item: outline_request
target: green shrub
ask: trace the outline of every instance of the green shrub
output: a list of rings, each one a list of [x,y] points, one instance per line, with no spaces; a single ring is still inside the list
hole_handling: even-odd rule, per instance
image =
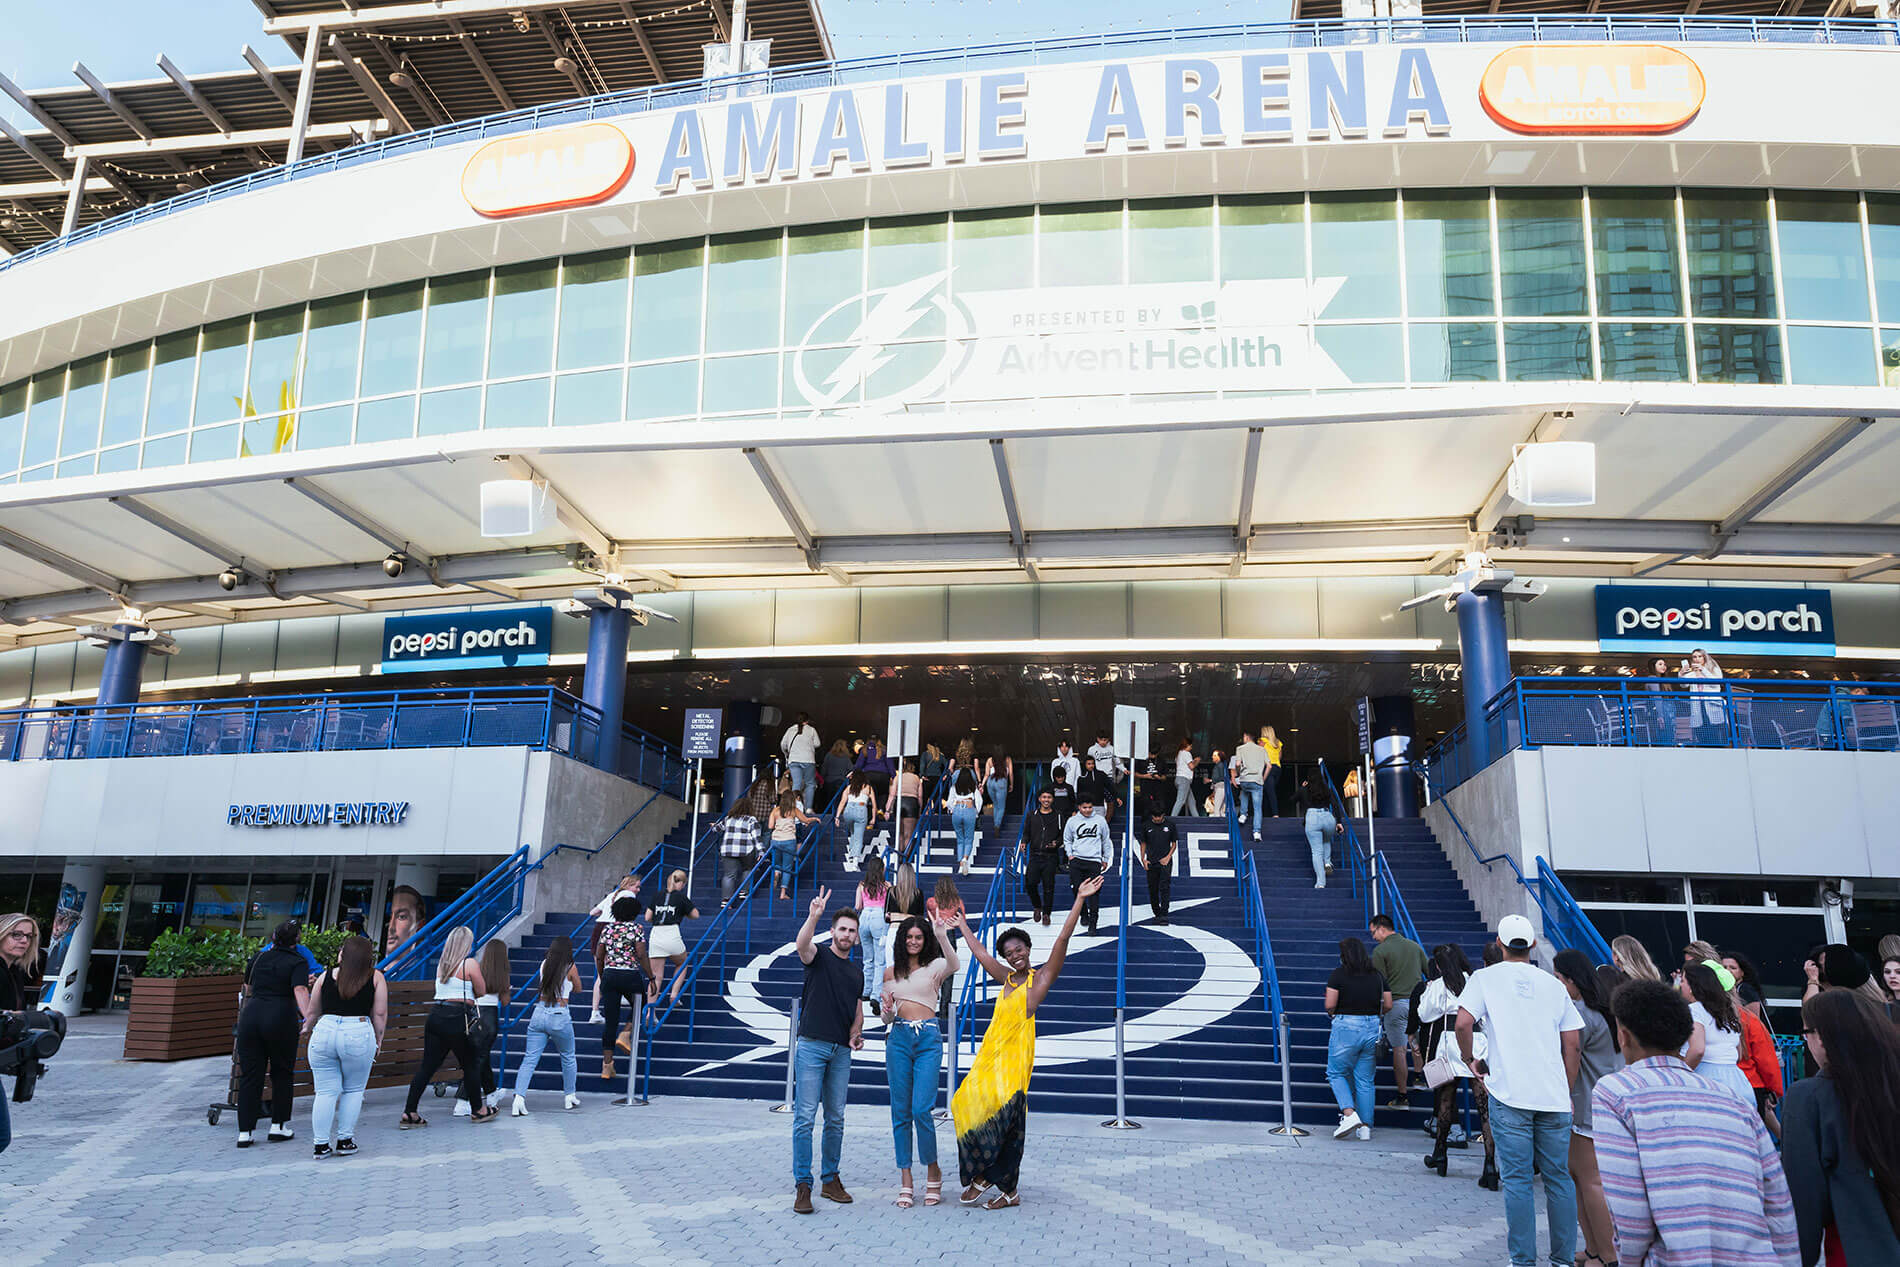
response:
[[[302,944],[310,950],[320,966],[327,968],[336,965],[341,945],[350,934],[339,928],[318,929],[306,927],[301,938]]]
[[[174,978],[225,975],[242,975],[261,943],[258,939],[247,938],[232,930],[188,930],[183,932],[164,932],[154,939],[146,958],[141,975],[149,977]]]

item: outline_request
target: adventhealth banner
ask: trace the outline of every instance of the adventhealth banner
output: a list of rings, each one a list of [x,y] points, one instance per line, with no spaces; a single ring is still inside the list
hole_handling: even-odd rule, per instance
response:
[[[553,626],[553,609],[546,607],[453,613],[385,617],[381,668],[383,673],[480,668],[548,665]]]
[[[1686,655],[1698,646],[1718,656],[1723,652],[1763,655],[1833,655],[1836,648],[1830,593],[1822,589],[1669,587],[1601,585],[1595,591],[1600,649]]]

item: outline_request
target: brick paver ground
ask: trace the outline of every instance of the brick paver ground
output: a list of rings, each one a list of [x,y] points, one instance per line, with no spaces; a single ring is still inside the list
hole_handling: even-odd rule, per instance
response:
[[[221,1058],[158,1066],[121,1061],[122,1020],[82,1017],[32,1103],[14,1107],[15,1144],[0,1158],[0,1238],[7,1267],[344,1263],[515,1264],[562,1267],[599,1263],[757,1265],[828,1260],[960,1264],[1060,1262],[1214,1267],[1221,1264],[1503,1264],[1501,1198],[1476,1187],[1479,1153],[1454,1153],[1452,1178],[1441,1180],[1421,1168],[1422,1135],[1392,1131],[1368,1143],[1277,1139],[1256,1126],[1151,1121],[1141,1132],[1107,1132],[1091,1119],[1033,1116],[1020,1209],[995,1213],[956,1206],[953,1134],[947,1124],[938,1133],[952,1194],[946,1207],[898,1211],[888,1114],[872,1109],[849,1110],[843,1176],[857,1203],[801,1217],[790,1212],[789,1118],[756,1103],[681,1098],[629,1110],[587,1096],[580,1111],[562,1112],[558,1095],[531,1096],[531,1116],[478,1127],[450,1117],[450,1100],[425,1099],[428,1130],[397,1132],[401,1091],[371,1091],[357,1134],[360,1156],[313,1162],[306,1100],[298,1103],[295,1141],[236,1150],[234,1112],[209,1126],[204,1107],[223,1096],[229,1062]]]

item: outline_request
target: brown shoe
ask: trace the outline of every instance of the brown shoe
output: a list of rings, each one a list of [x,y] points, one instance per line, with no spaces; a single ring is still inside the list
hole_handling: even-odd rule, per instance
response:
[[[615,1061],[612,1053],[603,1054],[603,1060],[601,1077],[605,1080],[612,1080],[615,1076]]]
[[[825,1182],[820,1191],[822,1196],[829,1200],[842,1204],[849,1204],[853,1202],[853,1198],[843,1187],[841,1180],[835,1178]]]
[[[807,1183],[797,1184],[793,1207],[794,1213],[809,1214],[815,1212],[811,1196],[811,1185]]]

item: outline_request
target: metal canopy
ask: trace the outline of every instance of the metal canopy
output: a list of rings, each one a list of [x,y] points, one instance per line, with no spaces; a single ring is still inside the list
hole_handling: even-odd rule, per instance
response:
[[[70,639],[69,621],[110,617],[123,602],[166,624],[258,619],[510,598],[553,598],[610,571],[637,588],[727,588],[1294,576],[1419,575],[1441,569],[1477,540],[1529,575],[1804,581],[1900,580],[1900,413],[1770,411],[1753,391],[1659,404],[1609,401],[1600,387],[1579,400],[1529,402],[1504,388],[1451,408],[1440,393],[1358,394],[1260,413],[1201,413],[1162,403],[1078,431],[1035,414],[948,418],[928,431],[733,429],[690,436],[631,425],[476,434],[449,445],[408,442],[9,489],[0,498],[0,637]],[[1513,443],[1559,435],[1597,445],[1598,503],[1545,516],[1501,492]],[[561,520],[535,538],[488,540],[478,532],[479,487],[485,479],[542,478],[558,491]],[[393,579],[381,565],[394,552],[408,563]],[[240,575],[230,591],[217,582],[226,568]]]
[[[1756,18],[1845,16],[1840,0],[1713,0],[1709,4],[1698,0],[1422,0],[1422,14],[1427,17],[1526,15],[1572,16],[1580,14],[1617,15],[1649,15]],[[1292,0],[1292,20],[1338,20],[1342,18],[1342,0]]]

